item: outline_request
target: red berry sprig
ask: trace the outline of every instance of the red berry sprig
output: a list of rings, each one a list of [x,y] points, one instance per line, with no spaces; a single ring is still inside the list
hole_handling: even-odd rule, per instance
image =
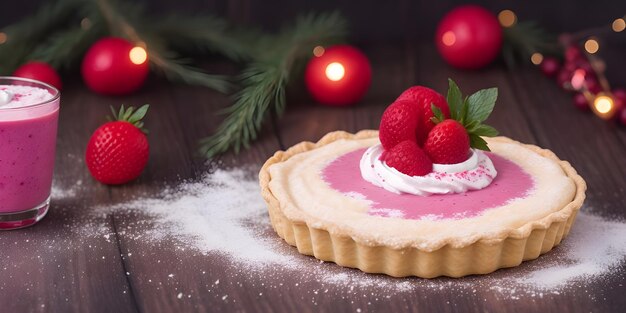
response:
[[[614,119],[626,127],[626,120],[620,117],[626,116],[626,93],[624,89],[618,88],[611,90],[603,74],[604,67],[596,64],[598,60],[594,61],[594,57],[587,55],[575,44],[571,44],[564,50],[564,60],[562,66],[558,59],[550,57],[546,57],[539,65],[542,72],[549,77],[555,77],[558,85],[565,90],[574,91],[575,93],[572,100],[573,105],[583,111],[591,111],[590,108],[594,103],[598,96],[609,96],[613,102],[613,108],[610,114],[598,115],[605,119]],[[577,73],[584,75],[578,86],[574,86],[573,82]]]

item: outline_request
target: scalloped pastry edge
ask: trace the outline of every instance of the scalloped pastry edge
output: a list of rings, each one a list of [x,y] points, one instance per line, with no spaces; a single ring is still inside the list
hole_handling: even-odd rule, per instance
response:
[[[529,222],[517,228],[511,228],[499,233],[480,237],[470,243],[459,243],[452,240],[428,247],[417,247],[409,245],[400,247],[392,247],[374,242],[361,240],[358,235],[335,229],[331,232],[324,225],[312,220],[289,219],[280,208],[284,206],[271,192],[269,186],[271,179],[269,168],[273,164],[282,162],[297,154],[315,149],[339,139],[365,139],[379,136],[376,130],[364,130],[355,134],[339,131],[328,133],[316,143],[305,141],[295,145],[285,151],[278,151],[265,162],[259,174],[259,179],[262,195],[267,205],[271,224],[276,233],[289,244],[296,247],[301,254],[310,255],[321,260],[335,263],[342,266],[356,268],[368,273],[381,273],[396,277],[416,276],[426,278],[432,278],[440,276],[459,277],[475,274],[487,274],[501,268],[514,267],[525,261],[536,259],[556,246],[567,236],[585,199],[586,184],[584,180],[568,162],[560,160],[552,151],[535,146],[521,143],[505,137],[495,137],[490,140],[518,143],[545,157],[555,160],[563,170],[575,183],[576,193],[573,200],[562,208],[540,219]],[[319,227],[311,227],[312,223]]]

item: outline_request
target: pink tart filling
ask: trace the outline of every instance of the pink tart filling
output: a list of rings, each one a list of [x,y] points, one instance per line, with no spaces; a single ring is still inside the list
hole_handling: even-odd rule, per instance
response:
[[[364,180],[361,176],[359,165],[360,159],[366,149],[360,149],[341,156],[334,160],[322,170],[322,178],[334,189],[349,196],[370,202],[369,215],[387,217],[396,217],[408,219],[455,219],[476,216],[488,209],[501,206],[514,199],[524,197],[532,191],[534,184],[532,177],[516,164],[493,153],[487,153],[499,173],[491,184],[484,189],[455,194],[420,196],[409,194],[396,194],[374,185]]]

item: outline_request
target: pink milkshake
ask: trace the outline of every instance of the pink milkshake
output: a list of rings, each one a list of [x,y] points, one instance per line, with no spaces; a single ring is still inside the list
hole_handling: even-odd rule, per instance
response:
[[[29,226],[41,220],[48,211],[50,198],[55,153],[57,126],[59,110],[60,94],[58,90],[46,84],[33,80],[10,77],[0,77],[0,229],[13,229]]]

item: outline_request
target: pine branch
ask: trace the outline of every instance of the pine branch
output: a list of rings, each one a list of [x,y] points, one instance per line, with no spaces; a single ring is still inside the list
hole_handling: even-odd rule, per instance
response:
[[[241,61],[253,59],[256,50],[254,44],[262,34],[255,30],[247,30],[232,28],[226,20],[211,16],[184,17],[180,16],[171,16],[161,20],[154,22],[155,28],[154,32],[168,42],[169,46],[174,48],[178,51],[206,53],[207,52],[221,54],[235,61]]]
[[[285,90],[294,69],[300,62],[306,60],[315,46],[331,44],[336,42],[346,35],[346,22],[338,13],[333,14],[310,15],[297,19],[294,27],[287,28],[274,38],[262,41],[260,46],[264,53],[258,55],[256,61],[252,62],[244,71],[240,78],[243,89],[235,95],[235,101],[233,105],[225,110],[227,116],[213,136],[201,140],[201,153],[209,159],[232,148],[237,154],[242,147],[248,147],[250,142],[255,139],[269,110],[274,110],[280,115],[286,106]]]
[[[90,25],[84,26],[82,25],[59,32],[51,36],[49,40],[38,46],[31,54],[28,58],[32,60],[37,60],[46,62],[56,69],[68,69],[77,63],[95,41],[106,33],[101,20],[98,16],[89,16]]]
[[[225,76],[208,74],[200,69],[188,65],[186,60],[179,58],[175,52],[168,50],[160,37],[153,30],[154,27],[142,19],[142,6],[109,0],[98,0],[98,5],[103,16],[108,25],[111,32],[119,36],[124,37],[140,45],[145,46],[151,63],[156,70],[164,74],[167,79],[174,82],[181,82],[210,88],[225,93],[230,89],[230,85]],[[138,27],[143,25],[143,29]]]
[[[75,20],[76,12],[80,11],[83,2],[79,0],[58,0],[58,1],[44,5],[33,15],[3,29],[7,36],[7,40],[4,44],[0,45],[0,73],[4,75],[10,74],[20,65],[29,59],[27,58],[37,46],[49,36],[51,31],[67,26],[68,22]]]
[[[223,93],[226,93],[232,89],[232,85],[228,80],[228,76],[209,74],[198,68],[189,65],[187,60],[179,58],[175,53],[159,46],[155,41],[147,40],[147,49],[150,60],[156,70],[162,73],[169,81],[183,82],[187,84],[207,87]]]
[[[511,68],[516,66],[518,60],[529,60],[532,54],[536,52],[549,55],[559,55],[563,52],[555,36],[546,32],[532,21],[528,22],[521,22],[511,27],[507,27],[503,29],[504,41],[502,53],[507,66]]]

